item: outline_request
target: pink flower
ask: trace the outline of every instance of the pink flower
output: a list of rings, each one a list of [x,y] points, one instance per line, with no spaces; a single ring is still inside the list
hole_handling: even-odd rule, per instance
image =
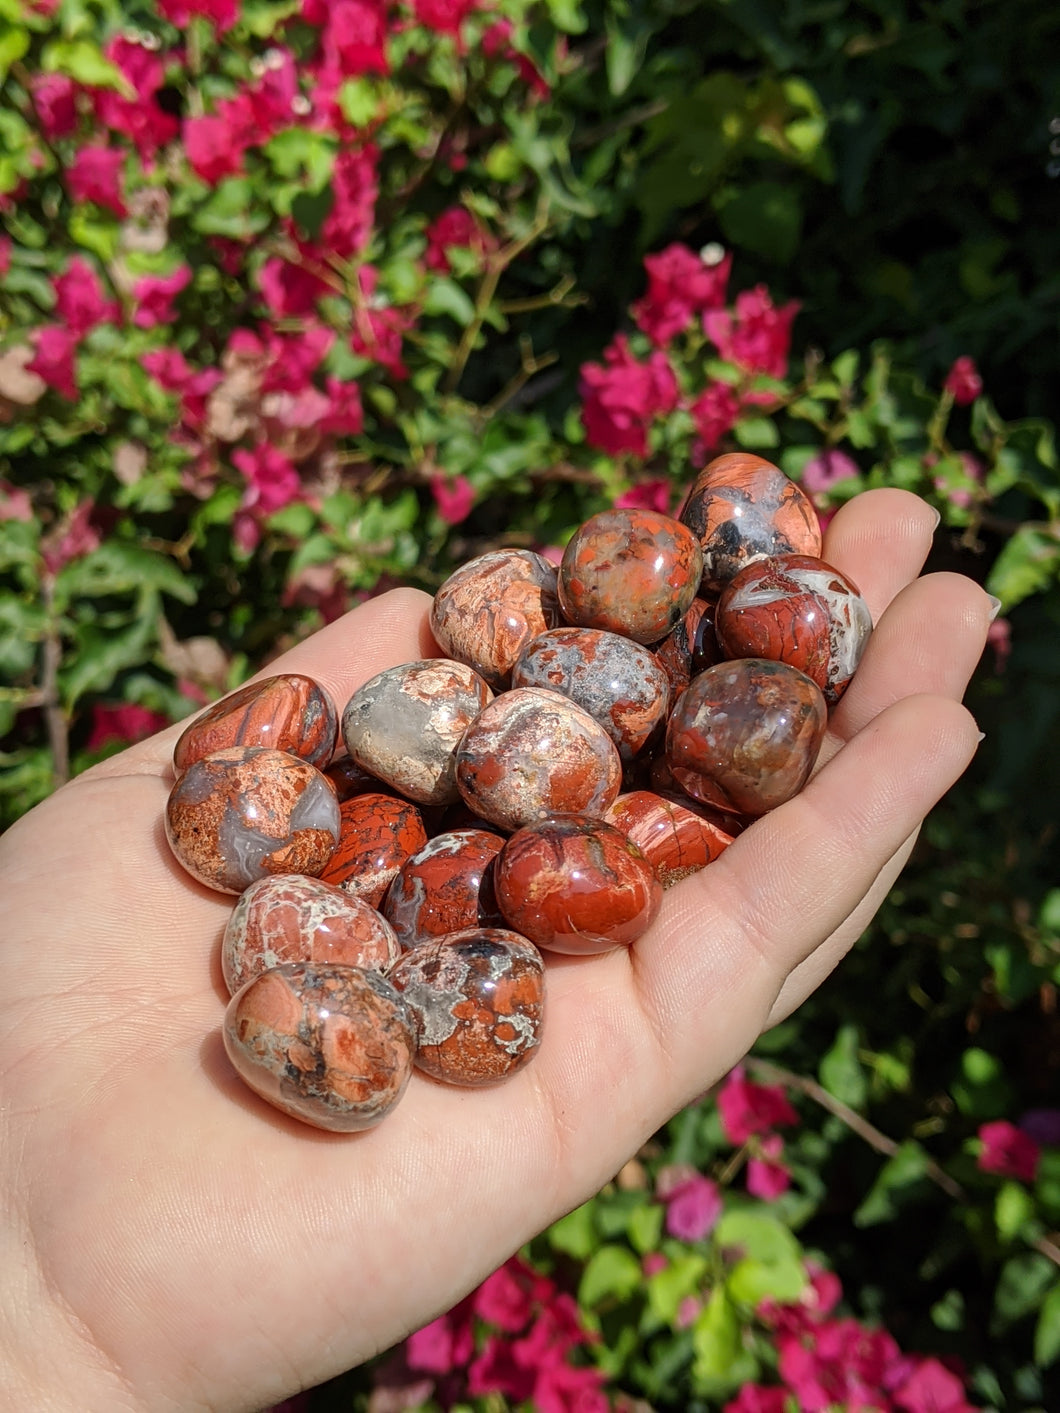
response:
[[[106,300],[102,284],[93,267],[82,256],[74,256],[63,273],[54,279],[53,284],[56,294],[56,311],[74,337],[79,339],[101,323],[118,321],[120,312],[116,302]]]
[[[466,478],[460,475],[450,479],[437,472],[430,479],[430,489],[440,514],[447,523],[453,525],[459,524],[469,515],[474,503],[474,490]]]
[[[172,274],[163,277],[147,276],[137,281],[133,288],[133,297],[138,303],[133,319],[134,324],[141,329],[174,322],[178,316],[172,305],[173,300],[191,281],[192,273],[189,266],[181,265]]]
[[[983,383],[974,361],[970,356],[963,356],[956,359],[950,369],[944,382],[944,389],[951,394],[955,403],[959,406],[971,404],[980,396],[983,390]]]
[[[358,435],[363,431],[363,412],[359,388],[356,382],[344,383],[330,376],[325,379],[325,389],[330,402],[329,410],[319,423],[321,431],[337,436]]]
[[[34,74],[30,86],[32,99],[43,135],[51,142],[75,132],[78,125],[78,116],[76,100],[76,86],[70,77],[56,73]]]
[[[640,508],[652,510],[664,514],[669,514],[671,501],[671,487],[666,480],[648,480],[632,487],[616,498],[614,504],[616,508]]]
[[[977,1165],[982,1171],[1016,1179],[1029,1183],[1034,1182],[1041,1153],[1039,1145],[1028,1135],[1006,1120],[999,1120],[979,1126],[978,1134],[982,1147],[977,1159]]]
[[[487,248],[485,235],[472,213],[463,206],[454,206],[446,209],[426,228],[427,248],[424,259],[428,269],[441,273],[449,273],[452,268],[447,251],[451,248],[469,248],[481,253]]]
[[[791,327],[799,306],[797,302],[790,302],[779,309],[774,306],[768,290],[764,285],[757,285],[753,290],[741,292],[736,298],[734,315],[722,310],[709,311],[702,316],[705,334],[718,348],[723,358],[750,373],[762,373],[780,379],[786,374],[791,341]]]
[[[301,487],[297,470],[289,459],[268,443],[260,442],[252,450],[238,449],[232,455],[233,462],[245,477],[247,488],[242,504],[244,509],[252,510],[259,516],[266,516],[284,507],[297,497]]]
[[[723,438],[736,423],[740,410],[739,398],[731,385],[720,382],[712,382],[689,407],[704,453],[711,453],[717,448]]]
[[[945,477],[935,477],[933,483],[936,489],[948,499],[950,503],[959,508],[966,508],[971,504],[973,497],[972,491],[960,485],[950,486]],[[972,482],[982,483],[984,468],[981,462],[971,454],[961,452],[959,456],[965,476]],[[925,464],[934,459],[925,457]]]
[[[167,716],[135,703],[117,705],[96,704],[93,708],[91,732],[85,746],[88,751],[94,752],[114,741],[128,743],[140,741],[165,728],[170,723]]]
[[[845,453],[834,448],[824,448],[810,459],[803,468],[801,479],[802,486],[808,493],[819,494],[829,492],[834,485],[860,475],[860,470],[856,463]]]
[[[466,1366],[474,1351],[474,1338],[470,1317],[470,1305],[465,1301],[449,1312],[409,1336],[405,1346],[406,1361],[411,1369],[427,1373],[444,1374]]]
[[[668,1268],[669,1262],[666,1256],[657,1252],[649,1252],[642,1259],[641,1265],[644,1275],[649,1278]]]
[[[75,356],[77,337],[67,328],[60,325],[47,325],[36,331],[32,336],[35,349],[34,357],[26,365],[27,371],[37,374],[48,385],[68,400],[75,401],[80,394],[76,379]]]
[[[158,0],[158,9],[162,16],[179,29],[186,29],[193,15],[200,15],[208,19],[219,34],[234,26],[239,17],[239,0]]]
[[[127,212],[121,193],[121,176],[126,157],[124,150],[98,144],[81,147],[64,175],[67,187],[74,201],[91,201],[123,218]]]
[[[141,363],[143,367],[166,391],[179,392],[190,382],[197,372],[176,348],[168,347],[151,350],[142,356]]]
[[[663,353],[655,350],[646,362],[637,361],[630,352],[627,339],[621,334],[605,352],[605,365],[585,364],[581,369],[582,420],[590,443],[611,455],[630,454],[644,458],[648,451],[648,431],[652,421],[671,412],[677,406],[678,390],[675,376]]]
[[[373,229],[378,187],[377,169],[380,149],[369,143],[363,147],[341,151],[336,159],[331,179],[332,207],[322,226],[321,245],[341,257],[350,258],[363,250]]]
[[[188,163],[197,176],[212,186],[229,176],[239,173],[243,165],[244,147],[235,136],[229,118],[221,114],[187,118],[183,125],[183,142]]]
[[[93,91],[93,103],[99,124],[105,129],[124,134],[134,143],[143,159],[153,158],[159,148],[172,141],[179,131],[178,119],[160,107],[156,96],[166,83],[165,69],[160,54],[119,33],[106,46],[105,54],[121,71],[134,93],[133,98],[106,88]]]
[[[13,243],[9,237],[0,237],[0,277],[7,275],[11,267]]]
[[[91,521],[96,508],[93,499],[87,499],[80,503],[66,519],[48,535],[42,545],[42,556],[47,572],[55,576],[67,563],[91,553],[101,544],[100,532]]]
[[[702,1240],[715,1226],[721,1214],[723,1203],[720,1191],[715,1183],[697,1173],[671,1192],[667,1199],[666,1231],[677,1239],[691,1242]]]
[[[382,0],[340,0],[329,8],[325,6],[320,21],[325,27],[321,42],[326,68],[334,70],[341,79],[372,73],[386,74],[390,70],[386,52],[387,27],[386,8]]]
[[[257,281],[267,308],[277,318],[296,318],[315,315],[318,298],[328,292],[328,286],[316,275],[302,266],[293,264],[278,257],[272,257],[266,261],[258,273]]]
[[[781,1137],[775,1134],[769,1134],[762,1139],[759,1145],[759,1153],[749,1159],[746,1180],[748,1193],[762,1200],[773,1201],[789,1189],[791,1181],[790,1171],[779,1160],[784,1146]]]
[[[465,19],[477,6],[478,0],[412,0],[413,10],[416,20],[426,28],[436,33],[458,35]]]
[[[911,1375],[892,1395],[895,1408],[911,1413],[975,1413],[974,1408],[965,1399],[963,1381],[936,1359],[928,1358],[920,1361]]]
[[[33,520],[33,512],[32,503],[28,492],[3,479],[0,479],[0,521],[18,521],[27,523]]]
[[[314,373],[336,340],[334,331],[319,324],[306,322],[302,332],[291,335],[280,335],[269,329],[263,329],[266,339],[265,352],[265,365],[262,387],[265,392],[281,391],[296,393],[304,391]],[[229,342],[229,349],[252,360],[261,355],[253,352],[254,336],[248,335],[253,342],[241,347],[240,335],[249,331],[236,331]]]
[[[695,1321],[703,1307],[703,1302],[698,1296],[690,1295],[684,1297],[680,1302],[676,1311],[674,1324],[677,1331],[689,1328]]]
[[[723,1413],[787,1413],[789,1396],[787,1391],[782,1388],[753,1385],[744,1385],[737,1398],[724,1405]]]
[[[718,1105],[723,1129],[731,1143],[744,1144],[752,1134],[763,1133],[777,1125],[798,1123],[798,1116],[786,1096],[781,1086],[765,1086],[746,1079],[742,1067],[736,1067],[727,1077],[718,1095]]]
[[[497,1336],[490,1336],[486,1341],[481,1352],[469,1367],[467,1386],[468,1392],[474,1397],[495,1393],[500,1393],[515,1401],[521,1402],[530,1399],[534,1390],[534,1373],[517,1360],[514,1346],[511,1342]]]
[[[397,379],[407,378],[408,370],[401,359],[403,334],[415,323],[411,312],[379,302],[375,294],[378,281],[378,270],[372,265],[363,265],[359,272],[359,280],[367,305],[356,311],[351,346],[354,352],[383,366]]]
[[[519,1333],[529,1324],[536,1304],[548,1300],[554,1289],[553,1284],[515,1256],[487,1278],[470,1297],[472,1308],[479,1318],[508,1333]]]
[[[681,243],[674,243],[644,261],[649,280],[648,292],[633,306],[632,313],[637,324],[657,346],[663,346],[690,326],[695,316],[723,306],[732,260],[731,253],[709,266],[703,258]]]

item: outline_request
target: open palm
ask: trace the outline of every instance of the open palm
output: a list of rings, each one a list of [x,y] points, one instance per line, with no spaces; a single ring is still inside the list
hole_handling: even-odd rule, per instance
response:
[[[972,758],[977,727],[958,702],[985,643],[990,601],[971,581],[947,574],[915,580],[930,543],[935,513],[905,492],[878,490],[849,503],[830,525],[824,556],[858,582],[878,624],[857,679],[834,714],[820,769],[801,795],[751,826],[716,863],[668,892],[660,919],[631,951],[549,960],[546,1028],[535,1062],[502,1086],[464,1092],[415,1076],[402,1102],[377,1130],[348,1137],[315,1132],[266,1107],[230,1072],[218,1033],[226,999],[217,953],[232,901],[198,886],[172,861],[161,829],[177,726],[87,772],[25,818],[0,841],[3,910],[0,943],[0,1372],[20,1409],[253,1410],[362,1361],[449,1307],[532,1235],[596,1191],[664,1120],[714,1082],[829,972],[865,926],[904,861],[919,821]],[[368,603],[269,666],[317,677],[341,705],[361,682],[389,665],[437,653],[426,626],[427,597],[402,589]]]

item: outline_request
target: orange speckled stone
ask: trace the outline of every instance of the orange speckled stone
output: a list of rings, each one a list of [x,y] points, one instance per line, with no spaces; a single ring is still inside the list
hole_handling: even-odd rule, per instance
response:
[[[406,862],[388,889],[383,911],[402,947],[409,948],[474,926],[503,926],[493,890],[493,862],[505,842],[502,836],[491,831],[469,828],[438,834]]]
[[[455,1085],[481,1086],[505,1079],[528,1064],[539,1042],[544,993],[544,963],[538,951],[524,938],[503,928],[474,928],[419,946],[401,956],[388,975],[409,1006],[417,1037],[416,1068],[436,1078]]]
[[[687,611],[699,587],[703,563],[699,542],[687,525],[657,512],[633,508],[607,510],[591,517],[576,531],[566,547],[558,574],[558,594],[564,617],[573,625],[612,631],[647,646],[666,637]]]
[[[822,544],[819,518],[808,496],[776,466],[762,458],[748,453],[731,453],[713,459],[696,477],[680,518],[698,536],[703,550],[703,589],[719,591],[747,564],[758,557],[793,553],[819,557]]]
[[[509,925],[542,948],[568,954],[593,954],[634,943],[654,921],[661,903],[663,889],[642,851],[611,824],[582,815],[563,815],[519,829],[507,842],[497,860],[495,886],[499,905]]]
[[[556,595],[556,570],[545,558],[531,550],[503,549],[478,556],[455,571],[438,589],[431,608],[430,625],[435,638],[445,654],[474,668],[495,691],[508,687],[512,666],[526,644],[542,632],[562,622]]]
[[[300,962],[281,965],[248,982],[229,1002],[223,1026],[224,1047],[236,1071],[253,1091],[282,1112],[318,1128],[334,1132],[353,1132],[371,1128],[391,1111],[403,1094],[412,1072],[415,1042],[408,1010],[398,992],[380,973],[346,966]]]
[[[346,753],[332,760],[323,772],[334,785],[340,804],[359,794],[379,792],[380,781],[366,771]]]
[[[300,875],[280,875],[259,880],[243,892],[227,924],[221,947],[222,972],[231,995],[258,974],[287,962],[352,965],[365,969],[385,970],[400,954],[400,944],[388,922],[377,911],[362,900],[330,884]]]
[[[214,704],[187,727],[174,748],[174,766],[178,775],[194,761],[219,750],[237,746],[260,746],[285,751],[318,766],[330,761],[337,735],[337,710],[327,693],[313,679],[297,674],[282,674],[248,684]]]
[[[239,893],[259,878],[278,873],[320,874],[332,856],[339,838],[339,807],[333,786],[314,766],[287,753],[263,747],[236,747],[216,752],[192,763],[175,783],[166,805],[165,826],[170,846],[184,868],[205,885],[226,893]]]
[[[685,689],[693,676],[720,660],[722,656],[717,641],[715,630],[715,607],[701,598],[695,598],[681,620],[663,642],[655,648],[654,652],[668,679],[672,702]]]
[[[539,688],[520,688],[503,693],[487,706],[468,729],[457,754],[456,781],[464,801],[473,811],[508,831],[555,813],[574,812],[602,815],[621,789],[622,767],[617,748],[602,726],[578,705],[555,692]]]
[[[706,808],[691,799],[640,790],[621,795],[604,817],[643,852],[664,888],[668,888],[712,862],[725,850],[739,831],[729,832],[733,825],[723,816],[710,817]]]
[[[427,842],[427,833],[420,811],[410,802],[380,793],[366,793],[347,800],[340,806],[341,834],[333,856],[321,874],[323,880],[361,898],[372,907],[379,907],[391,882],[405,862]]]

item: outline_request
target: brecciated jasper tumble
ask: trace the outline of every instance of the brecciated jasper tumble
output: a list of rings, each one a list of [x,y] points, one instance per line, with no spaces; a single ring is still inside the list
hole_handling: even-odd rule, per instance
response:
[[[703,552],[703,591],[720,591],[746,564],[760,557],[793,553],[818,557],[822,546],[820,524],[815,509],[806,494],[775,465],[750,453],[730,453],[714,459],[697,475],[680,517],[699,539]]]
[[[334,963],[384,971],[399,955],[401,948],[392,928],[376,910],[360,899],[318,879],[292,874],[264,878],[251,885],[241,896],[229,920],[222,940],[221,957],[223,977],[231,995],[264,971],[288,962]]]
[[[513,687],[533,687],[555,690],[574,701],[602,725],[614,742],[624,763],[629,763],[642,750],[665,719],[669,705],[668,677],[653,654],[645,647],[625,637],[604,630],[568,627],[551,630],[532,641],[517,661],[512,676]]]
[[[494,891],[494,860],[505,842],[502,836],[483,829],[467,828],[439,833],[405,863],[387,890],[382,910],[402,946],[408,948],[473,927],[503,926],[503,919],[497,907]]]
[[[614,509],[596,514],[575,531],[564,552],[558,575],[559,602],[564,616],[571,625],[613,631],[642,644],[653,644],[666,637],[688,609],[699,586],[704,561],[697,537],[682,523],[658,512],[635,509]]]
[[[740,827],[726,816],[717,815],[693,799],[676,794],[637,790],[619,796],[604,818],[642,851],[664,888],[668,888],[714,861],[732,841]]]
[[[523,1067],[531,1058],[539,1042],[544,993],[544,965],[539,953],[524,937],[502,928],[475,928],[415,947],[403,955],[390,970],[389,977],[408,1005],[417,1038],[416,1067],[427,1074],[455,1085],[478,1086],[500,1081]]]
[[[718,661],[722,655],[717,644],[714,619],[714,605],[701,598],[696,598],[674,629],[652,652],[668,678],[671,703],[688,684],[692,677]]]
[[[782,661],[803,671],[817,683],[829,704],[837,702],[854,675],[872,631],[871,613],[856,586],[844,575],[819,559],[802,555],[785,555],[753,562],[734,577],[718,601],[716,627],[718,640],[727,658],[760,657]]]
[[[407,860],[427,843],[427,832],[420,812],[414,804],[379,792],[362,794],[345,801],[340,807],[340,837],[333,856],[320,874],[324,880],[362,899],[374,908],[379,907],[390,883]]]
[[[574,812],[601,815],[619,794],[623,770],[616,746],[601,725],[575,703],[553,691],[536,688],[521,688],[505,692],[490,703],[470,726],[457,753],[457,785],[466,804],[481,817],[509,831],[555,813]]]
[[[350,699],[342,715],[342,733],[350,756],[369,772],[407,798],[426,805],[447,805],[460,799],[455,782],[456,750],[469,724],[494,696],[481,675],[463,663],[443,658],[417,661],[387,669],[361,686]]]
[[[240,893],[259,878],[280,873],[321,874],[335,850],[340,834],[339,806],[333,786],[314,766],[285,752],[262,747],[238,747],[221,750],[192,763],[174,785],[166,805],[165,828],[171,848],[182,867],[207,886],[226,893]]]
[[[766,659],[740,659],[715,665],[694,678],[675,706],[667,728],[666,758],[675,780],[685,792],[718,810],[758,817],[791,798],[802,789],[817,758],[827,724],[827,706],[818,685],[798,669]]]
[[[543,556],[528,550],[504,549],[480,555],[455,571],[437,590],[429,617],[432,633],[445,654],[474,668],[495,691],[508,687],[512,667],[524,647],[533,637],[562,623],[557,597],[557,571]]]
[[[613,825],[584,815],[563,815],[521,828],[507,841],[496,863],[496,889],[499,906],[510,926],[543,949],[570,954],[591,954],[633,944],[654,921],[662,900],[662,886],[641,850]]]
[[[342,965],[303,962],[280,965],[249,981],[229,1002],[223,1025],[224,1047],[236,1071],[251,1089],[276,1108],[315,1127],[336,1132],[353,1132],[373,1127],[395,1106],[410,1081],[416,1042],[408,1009],[393,985],[378,972]]]
[[[174,752],[174,767],[178,774],[195,761],[219,750],[240,746],[260,746],[284,751],[322,767],[330,760],[336,740],[337,718],[336,705],[316,681],[300,674],[281,674],[248,684],[214,704],[190,723],[178,740]]]

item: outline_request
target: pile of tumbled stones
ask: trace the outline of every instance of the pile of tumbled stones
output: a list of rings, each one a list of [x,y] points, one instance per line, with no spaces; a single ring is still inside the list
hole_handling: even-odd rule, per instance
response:
[[[194,719],[177,743],[165,833],[186,871],[213,890],[240,895],[223,937],[222,970],[232,996],[222,1027],[227,1054],[249,1088],[284,1112],[322,1129],[351,1132],[373,1126],[396,1105],[415,1067],[437,1080],[467,1087],[497,1082],[524,1067],[540,1042],[546,953],[589,954],[634,944],[658,913],[663,890],[714,861],[745,826],[800,791],[814,766],[832,705],[847,688],[872,628],[867,607],[850,579],[820,560],[820,523],[806,495],[771,462],[736,453],[715,459],[697,476],[679,520],[643,509],[613,509],[594,516],[574,532],[558,570],[536,552],[513,549],[486,553],[455,571],[434,596],[430,625],[443,655],[386,669],[356,690],[340,716],[345,754],[335,755],[340,723],[335,705],[316,681],[290,673],[249,684]]]

